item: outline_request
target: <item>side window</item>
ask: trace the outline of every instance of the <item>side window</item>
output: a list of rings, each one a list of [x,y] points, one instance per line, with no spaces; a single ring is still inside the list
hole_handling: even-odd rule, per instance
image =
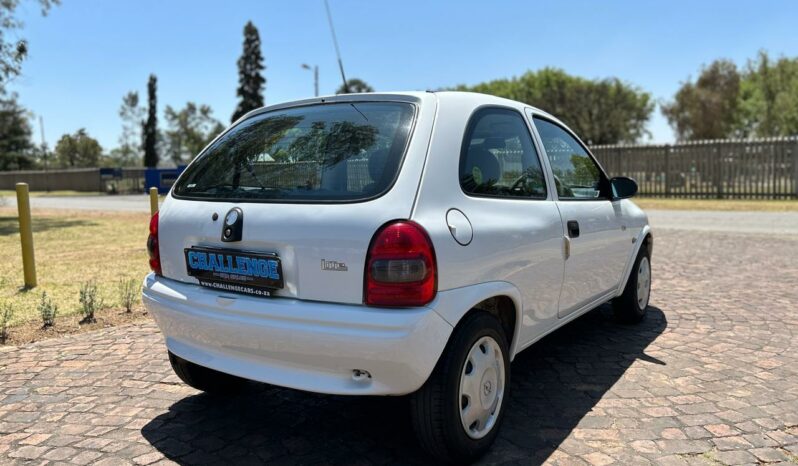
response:
[[[483,108],[474,114],[469,123],[461,152],[459,172],[461,186],[466,194],[481,196],[542,199],[546,199],[546,186],[542,167],[528,128],[521,114],[513,110],[497,108]]]
[[[563,199],[599,198],[602,194],[602,176],[599,168],[579,142],[566,131],[557,125],[546,120],[535,117],[534,122],[539,134],[554,175],[558,196]]]

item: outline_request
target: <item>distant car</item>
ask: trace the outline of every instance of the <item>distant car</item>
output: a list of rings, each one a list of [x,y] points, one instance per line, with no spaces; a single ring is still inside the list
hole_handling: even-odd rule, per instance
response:
[[[609,178],[582,142],[556,118],[522,103],[479,94],[450,92],[411,92],[390,94],[351,94],[281,104],[250,112],[210,144],[184,171],[150,223],[150,273],[144,281],[143,300],[163,331],[174,372],[189,385],[206,392],[224,392],[238,387],[246,379],[313,392],[352,395],[409,395],[413,423],[422,447],[442,461],[469,462],[484,453],[495,439],[506,408],[510,385],[510,362],[515,355],[555,329],[609,300],[619,320],[638,321],[644,317],[650,294],[652,238],[645,214],[629,199],[638,188],[631,178]]]

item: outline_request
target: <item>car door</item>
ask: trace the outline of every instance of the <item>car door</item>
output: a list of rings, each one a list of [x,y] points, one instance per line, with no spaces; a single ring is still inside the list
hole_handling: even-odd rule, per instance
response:
[[[461,189],[470,198],[466,206],[472,222],[476,225],[475,241],[480,240],[487,246],[491,246],[492,252],[483,256],[484,263],[491,264],[493,270],[488,270],[491,279],[502,278],[514,284],[521,292],[524,304],[524,322],[530,327],[522,329],[522,341],[533,339],[552,325],[556,320],[564,263],[562,244],[561,218],[554,202],[553,189],[548,189],[543,164],[523,115],[518,110],[496,107],[485,107],[475,112],[469,123],[461,152],[459,174]]]
[[[612,201],[608,179],[599,165],[584,146],[572,133],[556,122],[535,114],[532,119],[547,158],[557,191],[557,204],[562,218],[564,235],[569,250],[565,264],[565,274],[559,302],[558,316],[562,318],[580,309],[607,299],[617,290],[628,257],[631,244],[619,203]]]
[[[439,291],[492,282],[510,282],[521,293],[523,314],[519,322],[519,348],[543,334],[556,324],[558,306],[564,263],[561,219],[554,201],[553,188],[547,181],[541,158],[522,111],[512,108],[485,105],[475,110],[453,103],[441,106],[431,148],[423,184],[414,218],[427,227],[435,243],[439,272]],[[455,213],[465,226],[473,226],[473,236],[457,242],[452,240],[452,235],[466,230],[451,222],[436,227],[442,218],[441,212]],[[447,154],[460,154],[459,166],[452,158],[447,158]]]

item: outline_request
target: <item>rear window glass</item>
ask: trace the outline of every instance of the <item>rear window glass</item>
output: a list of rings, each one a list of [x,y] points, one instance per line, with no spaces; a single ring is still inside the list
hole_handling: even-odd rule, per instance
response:
[[[275,111],[254,116],[242,122],[221,137],[188,167],[175,186],[174,194],[179,197],[215,200],[266,201],[282,202],[351,201],[366,199],[382,194],[393,184],[402,161],[413,122],[414,108],[411,104],[391,102],[353,102],[307,106]]]

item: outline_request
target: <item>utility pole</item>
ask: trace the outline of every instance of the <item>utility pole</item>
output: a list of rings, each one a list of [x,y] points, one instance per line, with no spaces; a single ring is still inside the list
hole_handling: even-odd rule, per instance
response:
[[[48,153],[47,146],[45,138],[45,132],[44,127],[43,118],[40,114],[39,116],[41,143],[42,157],[44,165],[45,189],[48,193],[50,191],[49,178],[47,174],[48,166]]]
[[[319,95],[319,88],[318,86],[319,82],[318,65],[314,65],[314,93],[317,98]]]
[[[301,66],[303,69],[312,70],[314,74],[314,94],[317,98],[319,95],[319,89],[318,85],[319,81],[318,82],[319,77],[318,72],[318,65],[316,65],[312,67],[310,65],[306,64],[302,64]]]
[[[338,62],[341,75],[342,76],[344,93],[349,93],[348,81],[346,79],[336,36],[332,19],[328,2],[327,0],[324,0],[327,16],[331,31],[334,45]]]

